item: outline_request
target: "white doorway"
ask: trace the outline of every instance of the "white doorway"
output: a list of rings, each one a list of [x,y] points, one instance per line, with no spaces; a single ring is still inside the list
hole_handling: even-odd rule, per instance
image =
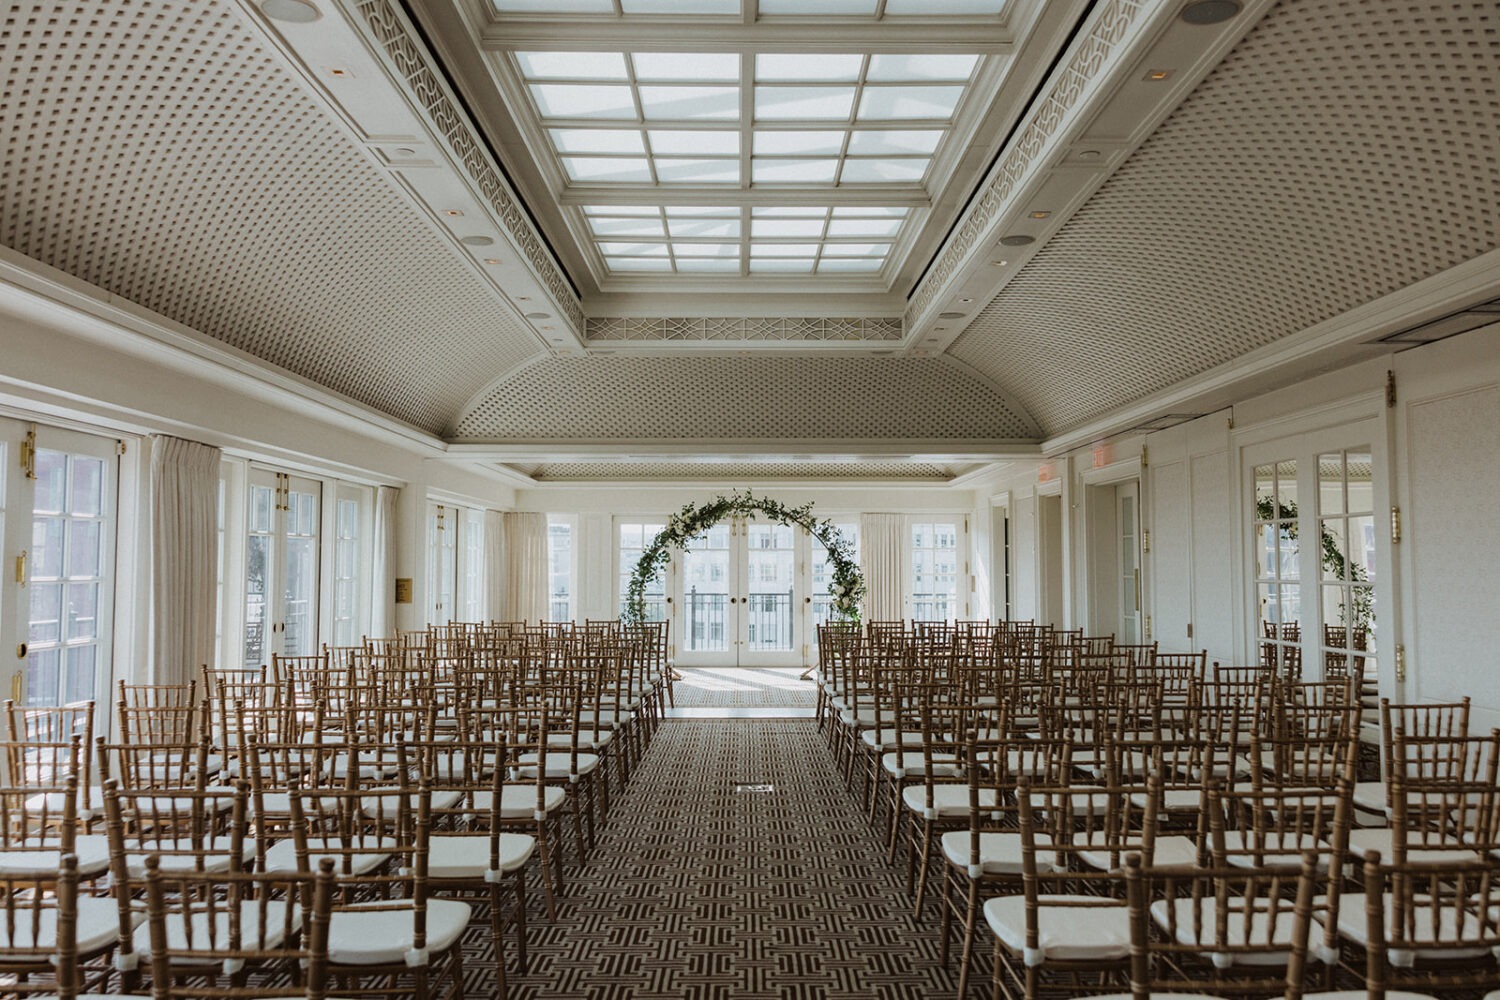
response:
[[[679,662],[691,666],[793,666],[801,664],[806,601],[800,566],[806,563],[807,537],[796,527],[734,518],[711,527],[683,550],[676,606],[680,609]]]

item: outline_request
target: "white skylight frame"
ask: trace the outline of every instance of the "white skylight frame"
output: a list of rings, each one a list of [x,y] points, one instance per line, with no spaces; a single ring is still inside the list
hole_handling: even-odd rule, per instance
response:
[[[874,219],[860,220],[866,229],[826,238],[891,244],[876,263],[838,250],[813,252],[809,276],[837,274],[850,289],[889,290],[918,240],[926,241],[927,210],[943,193],[991,106],[1010,64],[1008,43],[992,39],[1011,34],[1015,0],[953,1],[966,9],[953,17],[879,0],[868,11],[841,0],[812,0],[778,9],[749,0],[730,6],[709,0],[719,13],[689,10],[698,0],[671,0],[656,14],[626,0],[576,6],[572,15],[538,0],[525,12],[491,12],[487,42],[510,109],[601,290],[640,284],[640,261],[602,250],[610,234],[597,232],[584,206],[759,205],[863,206],[901,210],[904,219],[893,236]],[[721,282],[735,259],[742,279],[772,268],[752,266],[771,257],[752,247],[748,210],[740,230],[737,258],[668,255],[685,291],[699,278]],[[619,92],[608,95],[609,116],[544,117],[537,99],[547,86],[619,87],[631,91],[629,114]],[[801,40],[782,47],[765,42],[758,30],[749,44],[734,31],[761,20],[797,28],[778,35]],[[806,98],[790,112],[774,109],[778,98]],[[574,50],[587,54],[571,60],[564,55],[576,38]],[[593,161],[619,159],[618,171]],[[812,51],[820,37],[830,40],[825,51]],[[846,32],[843,22],[867,26]],[[515,38],[501,23],[517,24]]]

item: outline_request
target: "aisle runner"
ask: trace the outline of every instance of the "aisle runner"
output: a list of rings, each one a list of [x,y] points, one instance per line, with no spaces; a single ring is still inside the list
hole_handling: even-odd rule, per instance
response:
[[[509,978],[512,998],[585,997],[597,1000],[631,997],[731,998],[904,998],[951,995],[955,981],[937,965],[937,911],[921,927],[913,923],[900,872],[890,867],[830,764],[826,749],[812,722],[665,722],[628,793],[617,800],[588,868],[572,873],[557,922],[551,925],[533,905],[531,972]],[[478,913],[467,940],[469,996],[489,996],[488,923]],[[736,784],[773,785],[774,791],[735,791]]]
[[[674,683],[674,703],[676,707],[783,707],[814,708],[816,703],[816,688],[812,680],[801,680],[802,668],[744,668],[736,667],[714,668],[679,668],[682,679]]]

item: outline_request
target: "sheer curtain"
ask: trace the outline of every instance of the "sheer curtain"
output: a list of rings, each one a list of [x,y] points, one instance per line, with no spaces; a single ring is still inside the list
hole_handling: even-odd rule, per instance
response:
[[[485,615],[490,620],[505,621],[505,599],[507,594],[504,531],[504,516],[500,511],[486,510],[484,516]]]
[[[548,588],[547,520],[545,514],[534,512],[505,512],[503,516],[504,557],[505,577],[502,621],[541,621],[547,616]]]
[[[376,489],[372,535],[373,541],[370,637],[390,637],[395,635],[395,585],[394,576],[396,533],[396,511],[400,492],[398,488],[382,485]]]
[[[195,677],[200,667],[211,663],[215,657],[218,587],[218,505],[220,448],[167,436],[152,437],[151,473],[153,682],[159,684],[184,684]]]
[[[865,613],[866,619],[877,621],[900,620],[905,617],[903,604],[905,549],[904,517],[896,514],[866,513],[860,517],[860,567],[866,586]]]

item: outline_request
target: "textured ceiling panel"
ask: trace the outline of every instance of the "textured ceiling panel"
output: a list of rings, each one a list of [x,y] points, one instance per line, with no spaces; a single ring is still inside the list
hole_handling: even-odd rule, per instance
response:
[[[1274,9],[1160,129],[1034,258],[952,346],[952,354],[1008,387],[1051,435],[1493,249],[1500,241],[1500,7],[1491,0],[1416,3],[1391,0],[1299,0]]]
[[[356,146],[302,90],[224,2],[153,0],[29,0],[7,4],[0,25],[0,243],[231,345],[431,432],[451,426],[459,408],[493,376],[538,352],[528,332],[497,313],[495,300]]]
[[[798,480],[819,479],[850,480],[886,479],[946,481],[956,474],[951,467],[937,464],[870,462],[833,463],[726,463],[633,462],[629,463],[558,463],[539,466],[529,474],[541,481],[621,480],[735,480],[749,482],[784,479]]]
[[[458,424],[459,439],[493,440],[554,438],[584,440],[683,439],[1013,439],[1034,437],[1035,431],[1022,411],[1006,396],[962,366],[940,358],[774,357],[621,357],[544,360],[527,367],[497,387]]]

